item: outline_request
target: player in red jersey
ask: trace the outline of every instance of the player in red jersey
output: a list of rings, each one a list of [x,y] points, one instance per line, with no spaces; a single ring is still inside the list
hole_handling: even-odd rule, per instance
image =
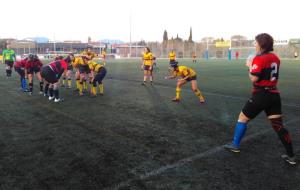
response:
[[[32,95],[33,91],[33,80],[34,72],[40,82],[40,94],[43,94],[43,81],[40,73],[42,65],[43,65],[41,61],[39,60],[38,56],[33,54],[29,54],[28,59],[26,62],[25,67],[25,77],[28,78],[29,88],[29,94]]]
[[[280,60],[273,52],[272,54],[274,41],[272,37],[269,34],[263,33],[256,36],[255,39],[256,56],[252,60],[248,60],[247,64],[249,67],[249,78],[253,84],[252,97],[249,99],[240,113],[235,129],[233,141],[232,143],[224,146],[225,149],[236,153],[240,152],[240,143],[246,131],[248,122],[256,117],[261,111],[265,112],[273,128],[279,137],[286,150],[287,154],[281,156],[286,162],[292,165],[296,165],[296,162],[294,154],[290,135],[287,129],[284,127],[282,119],[281,102],[280,94],[277,86],[279,75]]]
[[[66,73],[68,65],[62,57],[61,56],[60,60],[57,60],[42,68],[42,72],[41,74],[45,82],[44,96],[48,96],[48,90],[49,92],[49,100],[53,100],[54,98],[54,102],[59,102],[63,100],[60,98],[59,97],[59,89],[58,91],[59,85],[59,80],[62,75]]]
[[[28,92],[26,79],[25,78],[25,65],[28,59],[28,57],[25,58],[15,62],[14,64],[14,68],[15,70],[20,76],[21,87],[23,92]]]

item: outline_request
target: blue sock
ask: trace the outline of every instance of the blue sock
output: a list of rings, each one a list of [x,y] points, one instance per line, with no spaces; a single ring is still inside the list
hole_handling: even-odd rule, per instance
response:
[[[239,148],[240,146],[241,139],[242,139],[246,131],[247,127],[247,123],[239,122],[237,122],[235,129],[233,141],[233,145]]]
[[[23,90],[26,90],[27,86],[27,83],[25,78],[23,78],[22,81],[22,86]]]

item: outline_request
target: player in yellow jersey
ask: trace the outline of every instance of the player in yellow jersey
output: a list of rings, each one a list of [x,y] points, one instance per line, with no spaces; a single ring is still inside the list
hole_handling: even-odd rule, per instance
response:
[[[83,96],[83,92],[86,92],[88,88],[87,83],[87,79],[91,72],[88,64],[88,60],[89,62],[90,60],[88,56],[82,56],[82,62],[80,62],[78,67],[80,76],[79,89],[79,96]]]
[[[152,86],[153,82],[153,77],[152,73],[153,69],[153,56],[149,47],[147,47],[146,46],[145,51],[143,54],[143,61],[141,67],[143,71],[144,69],[144,76],[143,80],[142,85],[145,85],[148,77]]]
[[[91,97],[96,97],[97,95],[97,86],[99,83],[99,94],[102,95],[104,94],[104,86],[102,82],[102,81],[106,75],[107,70],[106,69],[102,64],[99,64],[93,61],[89,61],[88,64],[91,71],[91,81],[92,85],[91,90]]]
[[[84,64],[85,60],[80,56],[76,57],[72,57],[72,65],[75,70],[76,87],[76,89],[75,91],[80,91],[81,86],[80,85],[80,73],[79,69],[80,65]]]
[[[102,50],[101,54],[102,60],[104,67],[106,64],[106,51],[105,50],[106,49]]]
[[[177,61],[173,61],[170,65],[173,69],[172,74],[173,75],[165,77],[165,79],[174,79],[178,77],[182,77],[179,79],[178,80],[176,90],[176,97],[171,100],[177,102],[181,101],[180,100],[180,97],[181,87],[188,82],[191,82],[191,87],[195,94],[199,99],[200,103],[205,103],[205,99],[198,87],[197,84],[197,79],[196,81],[197,76],[196,72],[192,69],[188,67],[184,66],[179,66]]]
[[[169,52],[169,61],[171,65],[171,61],[172,62],[176,61],[176,54],[173,49]]]
[[[88,48],[86,50],[81,53],[83,55],[88,57],[88,59],[92,60],[92,59],[97,57],[97,54],[90,50],[92,49]]]

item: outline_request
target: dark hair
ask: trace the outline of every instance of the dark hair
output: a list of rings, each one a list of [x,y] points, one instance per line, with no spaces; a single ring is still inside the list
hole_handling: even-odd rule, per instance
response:
[[[151,52],[150,48],[148,47],[145,48],[148,50],[146,51]]]
[[[270,52],[274,50],[273,47],[274,41],[272,36],[266,33],[260,33],[262,34],[258,34],[255,38],[255,39],[259,45],[261,47],[262,51],[261,53],[265,53]]]

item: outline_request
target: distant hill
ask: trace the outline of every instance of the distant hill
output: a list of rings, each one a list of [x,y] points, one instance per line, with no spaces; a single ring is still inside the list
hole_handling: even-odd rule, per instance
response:
[[[105,39],[100,40],[101,43],[108,44],[124,44],[124,42],[120,40]]]
[[[45,37],[27,37],[29,38],[25,38],[24,40],[31,41],[33,41],[37,43],[48,43],[49,41],[49,39]]]

